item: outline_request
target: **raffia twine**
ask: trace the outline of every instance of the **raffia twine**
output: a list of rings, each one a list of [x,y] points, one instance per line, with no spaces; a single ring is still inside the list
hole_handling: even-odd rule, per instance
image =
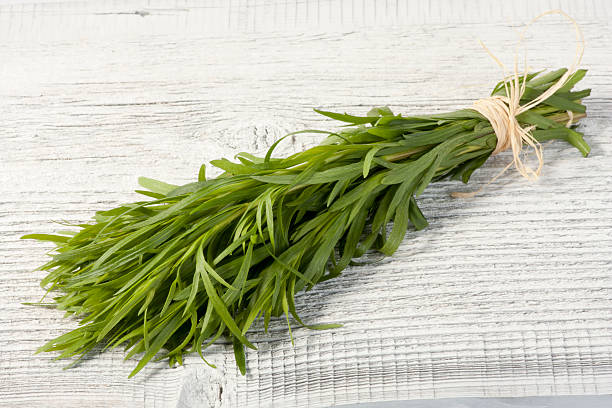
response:
[[[583,33],[575,20],[562,10],[550,10],[539,15],[529,22],[519,34],[519,40],[517,44],[514,59],[513,73],[508,76],[506,66],[480,41],[483,48],[502,70],[504,74],[504,84],[506,95],[495,95],[475,101],[472,108],[484,116],[491,124],[497,139],[497,144],[492,156],[511,148],[513,159],[503,170],[477,191],[471,192],[454,192],[450,194],[456,198],[470,198],[479,193],[482,189],[496,180],[514,165],[519,174],[531,181],[535,180],[539,177],[544,163],[542,145],[532,136],[531,131],[536,127],[532,126],[522,127],[518,121],[517,116],[539,105],[564,86],[576,71],[583,57],[585,45]],[[546,91],[525,105],[520,105],[520,100],[526,89],[526,79],[521,82],[518,64],[518,48],[523,42],[526,31],[536,22],[547,15],[563,15],[574,26],[576,37],[576,52],[572,63],[566,72]],[[521,157],[524,147],[531,148],[537,157],[538,164],[535,169],[529,166]],[[567,126],[571,125],[573,121],[573,112],[567,111],[569,119]],[[523,75],[525,79],[529,71],[525,56],[524,71]]]

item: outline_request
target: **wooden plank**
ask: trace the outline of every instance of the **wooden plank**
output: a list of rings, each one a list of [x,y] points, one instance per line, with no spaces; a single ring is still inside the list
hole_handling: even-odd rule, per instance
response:
[[[612,161],[612,114],[610,5],[604,1],[528,1],[506,2],[470,1],[215,1],[205,2],[155,0],[119,2],[18,2],[0,5],[0,164],[0,290],[3,308],[0,314],[0,396],[11,406],[157,406],[314,406],[380,400],[474,396],[595,394],[612,393]],[[583,66],[590,70],[584,85],[594,88],[583,129],[594,150],[587,160],[561,142],[546,146],[546,164],[542,180],[529,185],[511,171],[472,200],[452,200],[448,193],[465,187],[445,181],[429,188],[420,200],[431,225],[426,231],[409,233],[396,256],[366,267],[351,268],[342,276],[298,297],[297,304],[307,322],[345,322],[343,329],[322,332],[294,329],[296,347],[291,347],[283,320],[274,321],[268,335],[258,325],[251,334],[260,349],[247,354],[249,375],[240,377],[229,348],[220,344],[210,355],[216,371],[191,357],[184,368],[170,369],[159,363],[131,381],[126,378],[135,361],[123,362],[121,351],[101,354],[66,372],[52,355],[32,355],[38,346],[76,324],[55,311],[22,306],[44,295],[38,284],[43,274],[31,271],[45,260],[47,246],[17,239],[27,231],[49,232],[56,228],[49,220],[83,222],[96,210],[135,199],[136,178],[141,174],[179,184],[193,180],[201,162],[243,151],[262,152],[284,133],[308,127],[325,128],[332,124],[312,111],[312,106],[364,114],[371,106],[390,104],[395,111],[419,113],[457,109],[488,93],[501,74],[475,40],[481,38],[507,62],[516,37],[513,28],[550,7],[563,7],[581,23],[588,43]],[[571,27],[552,19],[533,27],[528,57],[533,69],[566,65],[573,54]],[[475,175],[475,185],[484,183],[505,166],[509,156],[501,154]],[[299,137],[282,143],[278,153],[290,153],[316,143],[316,138]]]

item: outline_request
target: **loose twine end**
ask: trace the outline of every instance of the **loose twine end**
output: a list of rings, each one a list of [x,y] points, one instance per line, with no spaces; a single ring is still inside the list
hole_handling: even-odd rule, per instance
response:
[[[513,165],[521,175],[531,181],[535,180],[539,177],[543,164],[543,147],[531,134],[534,126],[522,127],[518,121],[517,116],[537,106],[547,99],[564,86],[576,71],[581,61],[584,52],[585,44],[583,33],[575,20],[562,10],[551,10],[537,16],[527,24],[519,34],[519,40],[516,46],[513,74],[507,76],[507,70],[503,63],[480,41],[481,45],[489,55],[500,67],[504,74],[505,96],[495,95],[475,101],[472,107],[489,121],[497,138],[497,144],[492,156],[509,149],[512,150],[513,159],[505,168],[482,187],[474,192],[454,192],[450,195],[455,198],[471,198],[479,193],[487,186],[495,181]],[[561,15],[567,18],[574,27],[576,35],[576,52],[572,63],[566,72],[550,87],[543,93],[525,105],[520,106],[520,101],[526,89],[528,69],[525,57],[523,80],[521,80],[518,67],[518,48],[523,42],[525,33],[530,26],[545,16],[554,14]],[[538,164],[535,169],[526,164],[521,157],[524,146],[532,149],[536,156]],[[568,128],[573,122],[573,113],[568,111]]]

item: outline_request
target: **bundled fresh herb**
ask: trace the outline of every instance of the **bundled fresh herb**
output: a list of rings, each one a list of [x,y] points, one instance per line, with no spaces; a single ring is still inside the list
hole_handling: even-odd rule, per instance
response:
[[[289,326],[291,315],[299,324],[315,329],[335,327],[339,325],[309,326],[300,321],[294,305],[295,293],[312,288],[317,283],[337,276],[355,259],[372,249],[391,256],[399,246],[410,225],[419,231],[428,225],[415,200],[431,182],[451,177],[467,183],[472,173],[485,163],[498,144],[490,122],[473,108],[449,113],[421,116],[394,115],[388,107],[372,109],[366,117],[318,111],[321,115],[350,124],[339,132],[307,131],[328,135],[323,144],[285,158],[271,157],[279,139],[262,158],[239,152],[236,163],[222,158],[211,163],[225,172],[217,178],[206,180],[203,165],[197,181],[180,187],[145,178],[139,180],[148,199],[96,213],[93,223],[76,225],[78,232],[55,235],[34,234],[23,237],[51,241],[57,245],[56,253],[41,269],[50,272],[41,285],[59,294],[51,305],[79,318],[81,326],[49,342],[38,351],[60,351],[59,358],[82,356],[100,345],[105,349],[125,345],[128,358],[143,353],[131,376],[139,372],[153,357],[168,358],[171,365],[193,352],[200,353],[222,336],[233,342],[237,365],[245,372],[244,346],[255,349],[246,335],[253,322],[262,316],[267,327],[271,317],[285,315]],[[572,144],[586,157],[590,148],[572,125],[587,115],[581,101],[591,90],[572,91],[573,86],[584,77],[586,71],[578,70],[551,96],[538,105],[516,117],[522,128],[532,128],[531,134],[538,142],[559,138]],[[568,71],[563,69],[552,72],[515,77],[525,87],[519,102],[524,106],[549,88]],[[500,82],[491,94],[504,96],[508,92],[507,83]]]

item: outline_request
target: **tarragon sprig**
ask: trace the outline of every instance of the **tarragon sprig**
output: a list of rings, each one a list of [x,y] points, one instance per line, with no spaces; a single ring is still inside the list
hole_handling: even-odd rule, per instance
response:
[[[186,353],[203,353],[206,348],[223,336],[233,342],[237,363],[242,373],[246,371],[244,347],[255,348],[246,335],[255,320],[263,316],[266,330],[271,317],[285,315],[291,337],[290,315],[301,325],[316,329],[339,327],[335,324],[308,326],[298,316],[294,302],[295,293],[339,275],[353,260],[374,249],[390,256],[397,249],[410,225],[419,231],[428,225],[415,200],[431,182],[450,177],[467,183],[472,173],[487,160],[498,142],[489,122],[473,109],[423,116],[396,116],[388,107],[372,109],[365,117],[321,111],[316,112],[349,125],[338,132],[309,131],[328,135],[322,144],[285,158],[271,157],[278,140],[263,158],[239,152],[236,163],[222,158],[211,163],[225,172],[217,178],[206,179],[203,165],[196,183],[177,186],[145,178],[139,180],[147,200],[97,212],[92,223],[77,225],[77,232],[54,235],[34,234],[23,237],[55,242],[57,249],[51,260],[40,268],[48,272],[41,285],[57,294],[51,305],[81,319],[79,327],[47,343],[38,351],[60,351],[58,358],[80,357],[100,346],[104,349],[125,345],[128,358],[139,355],[140,360],[131,375],[138,373],[152,358],[168,358],[171,365],[182,360]],[[522,126],[534,126],[533,135],[537,140],[562,139],[573,145],[586,157],[590,147],[571,125],[585,116],[585,106],[580,102],[591,90],[572,91],[573,86],[586,74],[581,69],[556,93],[539,106],[517,117]],[[566,71],[562,69],[544,74],[530,74],[520,79],[528,82],[521,103],[530,101],[546,90]],[[502,82],[493,89],[493,94],[505,93]]]

